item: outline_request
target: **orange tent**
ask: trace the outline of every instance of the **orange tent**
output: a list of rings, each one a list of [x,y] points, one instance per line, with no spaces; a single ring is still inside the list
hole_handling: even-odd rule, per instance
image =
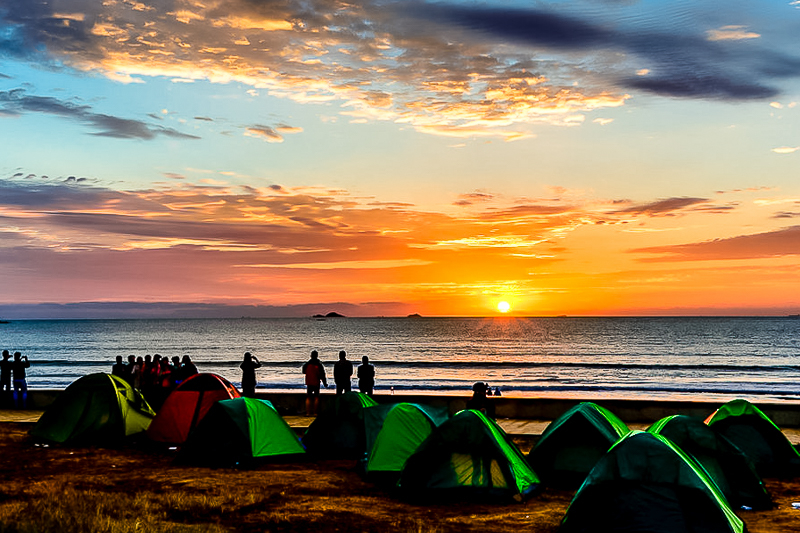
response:
[[[168,397],[147,430],[148,437],[154,441],[172,444],[181,444],[185,442],[190,432],[205,415],[216,401],[237,398],[241,396],[237,389],[227,379],[212,373],[200,373],[191,376],[181,383]]]

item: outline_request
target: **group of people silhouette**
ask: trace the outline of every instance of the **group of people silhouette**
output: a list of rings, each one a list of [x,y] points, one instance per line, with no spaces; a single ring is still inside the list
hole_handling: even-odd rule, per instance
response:
[[[126,381],[133,387],[143,391],[148,400],[153,400],[157,403],[168,395],[170,391],[190,376],[198,373],[198,369],[189,356],[185,355],[181,358],[177,356],[170,358],[156,354],[152,356],[150,354],[143,356],[129,355],[125,363],[122,356],[116,356],[116,361],[112,366],[112,374]]]
[[[198,373],[198,369],[189,356],[185,354],[182,359],[175,355],[171,360],[158,354],[152,356],[148,354],[143,357],[130,355],[125,363],[122,356],[117,356],[112,368],[112,374],[126,380],[132,387],[142,390],[148,399],[163,400],[171,391],[190,376]],[[346,352],[341,350],[333,370],[336,395],[351,391],[351,380],[355,370],[358,380],[358,387],[361,392],[369,395],[373,394],[375,379],[375,368],[367,356],[362,357],[362,363],[355,369],[353,363],[346,358]],[[321,385],[327,388],[328,384],[325,368],[319,359],[317,350],[312,350],[310,359],[302,366],[307,390],[306,412],[310,414],[316,414]],[[240,368],[242,372],[242,394],[247,397],[254,397],[257,383],[256,370],[263,365],[251,352],[245,352]]]
[[[12,360],[9,350],[3,350],[0,365],[0,392],[3,404],[12,404],[18,408],[26,408],[27,404],[27,369],[31,366],[27,356],[22,355],[20,351],[15,351]]]
[[[191,376],[198,373],[197,367],[188,355],[167,358],[157,354],[149,355],[142,356],[129,355],[126,363],[121,356],[116,356],[116,361],[112,366],[112,374],[126,381],[133,387],[143,391],[148,399],[153,399],[158,403],[166,397],[172,389]],[[30,367],[29,359],[18,351],[14,352],[12,361],[9,350],[3,350],[0,365],[0,393],[3,403],[13,403],[16,408],[27,408],[27,390],[26,369]],[[365,355],[356,369],[345,351],[341,350],[333,367],[333,377],[337,395],[351,391],[354,371],[358,380],[359,392],[372,396],[375,384],[375,367]],[[306,395],[306,412],[310,417],[317,414],[321,386],[328,388],[326,372],[317,350],[312,350],[308,361],[303,364],[301,372],[305,375]],[[242,390],[245,397],[254,397],[257,382],[256,369],[263,365],[251,352],[245,352],[240,368],[242,372]],[[486,412],[490,406],[485,397],[492,395],[492,390],[487,383],[478,382],[473,385],[473,395],[467,408],[476,408]],[[499,396],[501,391],[497,388],[493,395]]]
[[[327,376],[317,350],[311,350],[310,359],[302,366],[302,371],[305,376],[305,383],[307,388],[306,407],[307,415],[312,416],[317,413],[319,402],[320,386],[328,387]],[[333,374],[337,395],[352,391],[352,378],[354,371],[353,363],[347,359],[347,353],[343,350],[338,353],[338,360],[334,363]],[[358,366],[356,371],[359,391],[368,395],[373,395],[375,380],[375,366],[369,362],[368,356],[362,356],[362,364]]]
[[[160,400],[166,397],[172,389],[199,371],[189,356],[167,358],[156,354],[137,357],[130,355],[126,364],[121,356],[116,356],[116,362],[112,367],[112,374],[122,378],[134,387],[143,391],[148,399]],[[353,374],[357,376],[359,392],[372,396],[375,385],[375,367],[366,355],[362,357],[361,364],[356,367],[347,357],[346,351],[341,350],[333,367],[333,378],[337,396],[351,391]],[[310,359],[302,365],[302,372],[305,376],[306,394],[306,414],[311,417],[317,414],[321,387],[329,388],[325,369],[317,350],[311,350]],[[6,349],[3,353],[2,372],[2,390],[10,390],[10,375],[13,368],[15,390],[26,391],[25,370],[29,365],[27,358],[21,359],[19,351],[14,354],[14,363],[8,361],[9,353]],[[254,397],[257,382],[256,371],[263,364],[250,352],[245,352],[240,368],[243,374],[241,383],[243,396]],[[473,385],[473,396],[466,407],[480,410],[490,416],[494,416],[492,404],[486,398],[494,394],[488,383],[478,382]],[[494,395],[499,396],[500,392],[498,387]]]

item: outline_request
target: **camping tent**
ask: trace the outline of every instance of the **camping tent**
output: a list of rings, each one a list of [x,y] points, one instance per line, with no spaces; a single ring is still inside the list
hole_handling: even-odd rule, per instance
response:
[[[366,451],[366,441],[364,423],[364,413],[366,408],[377,405],[376,401],[367,395],[357,392],[348,392],[336,396],[335,400],[311,423],[303,436],[302,440],[308,452],[321,456],[360,459]]]
[[[101,373],[96,373],[82,377],[71,384],[63,391],[43,414],[30,432],[34,438],[59,443],[77,443],[110,444],[116,443],[129,436],[145,431],[155,415],[153,411],[139,391],[117,376]]]
[[[188,436],[191,429],[195,427],[216,401],[240,397],[239,393],[233,385],[225,379],[213,373],[200,373],[191,376],[185,380],[168,396],[147,430],[148,437],[154,441],[173,444],[182,444]]]
[[[723,495],[701,467],[691,458],[666,438],[652,433],[633,431],[621,439],[599,460],[573,499],[562,522],[560,533],[570,533],[602,531],[606,533],[644,531],[651,533],[744,533],[744,525],[729,507]]]
[[[305,451],[297,436],[268,400],[240,397],[216,402],[192,432],[180,450],[177,460],[181,462],[206,466],[232,466],[251,463],[254,459],[300,454]]]
[[[489,499],[508,500],[513,499],[519,501],[531,494],[539,486],[539,479],[530,467],[522,454],[497,423],[479,411],[465,409],[437,427],[412,456],[408,458],[402,471],[397,485],[401,492],[409,498],[442,499],[476,499],[482,501]]]
[[[629,430],[625,423],[608,410],[592,402],[582,402],[567,411],[548,425],[533,449],[529,452],[528,459],[534,470],[544,482],[553,485],[578,488],[595,464],[618,439],[627,434]]]
[[[800,455],[775,423],[771,420],[758,408],[745,400],[738,399],[724,404],[707,419],[706,423],[725,436],[745,453],[754,463],[759,474],[763,477],[777,476],[790,477],[800,474]]]
[[[408,457],[413,454],[434,428],[449,418],[445,409],[410,403],[378,405],[365,409],[366,449],[367,453],[365,468],[367,475],[375,481],[395,482]]]
[[[649,432],[664,436],[700,463],[715,482],[733,507],[747,506],[753,508],[764,509],[772,507],[771,499],[751,460],[736,446],[725,437],[698,419],[683,415],[674,415],[658,421],[649,428]]]

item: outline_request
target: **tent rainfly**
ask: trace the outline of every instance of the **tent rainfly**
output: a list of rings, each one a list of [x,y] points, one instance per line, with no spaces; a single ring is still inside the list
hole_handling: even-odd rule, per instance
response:
[[[202,419],[214,403],[220,400],[230,399],[240,397],[239,392],[228,380],[212,373],[200,373],[191,376],[185,380],[167,397],[147,431],[148,437],[153,441],[177,445],[185,442],[190,432]]]
[[[376,482],[395,483],[406,461],[437,426],[447,420],[448,416],[445,409],[410,403],[376,405],[365,409],[366,448],[368,452],[365,461],[365,470],[368,477]]]
[[[574,497],[562,521],[560,533],[593,533],[600,531],[607,533],[627,533],[644,530],[649,533],[744,533],[745,525],[733,512],[721,492],[700,465],[665,437],[647,432],[633,431],[618,441],[596,464]]]
[[[326,408],[310,425],[303,436],[302,440],[308,452],[316,456],[361,459],[366,451],[366,440],[364,422],[364,414],[366,409],[377,405],[376,401],[367,395],[357,392],[347,392],[336,397],[333,403]]]
[[[259,459],[304,454],[305,451],[297,436],[268,400],[240,397],[235,399],[223,400],[215,403],[193,431],[179,451],[177,462],[214,467],[246,466]]]
[[[683,415],[674,415],[660,420],[649,427],[648,432],[664,436],[697,461],[712,478],[734,508],[745,506],[756,509],[767,509],[773,506],[771,498],[752,461],[734,444],[699,419]]]
[[[706,424],[726,437],[744,452],[753,461],[760,477],[794,477],[800,474],[800,454],[773,421],[757,407],[746,400],[738,399],[726,403],[706,419]]]
[[[437,427],[406,462],[399,479],[397,486],[401,493],[411,499],[439,500],[520,501],[531,495],[539,485],[539,479],[530,467],[522,454],[497,423],[478,410],[463,410]]]
[[[627,425],[609,410],[591,402],[583,402],[573,407],[549,424],[534,447],[529,453],[528,459],[535,472],[541,477],[544,483],[569,488],[577,488],[598,461],[614,443],[629,432]]]
[[[96,373],[82,377],[69,385],[43,414],[29,433],[36,439],[59,443],[79,443],[108,445],[118,443],[125,438],[145,431],[154,417],[155,413],[138,390],[119,377],[103,373]]]

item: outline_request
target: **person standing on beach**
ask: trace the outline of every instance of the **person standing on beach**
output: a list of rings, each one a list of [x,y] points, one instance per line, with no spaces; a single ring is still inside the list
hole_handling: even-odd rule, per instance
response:
[[[136,389],[141,389],[141,382],[144,365],[144,360],[142,356],[138,356],[135,360],[134,366],[131,370],[131,385]]]
[[[191,376],[199,373],[197,366],[194,364],[189,355],[184,355],[180,360],[180,367],[174,375],[174,379],[176,386],[184,381]]]
[[[2,393],[3,397],[9,396],[12,390],[11,385],[12,364],[11,357],[9,350],[3,350],[2,355],[2,361],[0,361],[0,393]]]
[[[15,404],[17,408],[25,408],[27,401],[27,392],[26,369],[30,367],[30,364],[27,356],[22,356],[20,352],[18,351],[14,353],[14,360],[12,364]]]
[[[159,354],[154,354],[150,370],[148,379],[151,389],[154,389],[160,387],[160,382],[161,364],[162,356]]]
[[[144,391],[148,388],[149,384],[150,373],[152,369],[152,356],[148,354],[144,356],[144,357],[140,374],[140,389]]]
[[[163,405],[163,403],[169,395],[175,385],[173,376],[174,372],[168,358],[166,357],[161,359],[160,364],[159,378],[157,390],[158,390],[156,397],[159,405]]]
[[[353,366],[351,362],[346,359],[346,352],[343,350],[339,352],[339,360],[334,365],[334,380],[336,387],[336,394],[339,395],[345,392],[351,392],[351,378],[353,374]]]
[[[132,354],[127,357],[126,374],[125,380],[133,387],[134,379],[134,371],[136,364],[136,356]]]
[[[123,356],[119,355],[115,357],[115,362],[112,366],[111,374],[120,378],[126,379],[127,367],[123,361]]]
[[[480,411],[490,418],[495,419],[495,410],[493,402],[487,398],[487,391],[488,385],[483,382],[477,382],[473,384],[473,396],[466,402],[466,409],[470,409]]]
[[[255,397],[255,391],[257,382],[255,370],[262,366],[259,360],[249,352],[244,352],[244,359],[239,368],[243,371],[242,384],[242,389],[244,397]]]
[[[307,387],[306,408],[306,416],[315,416],[318,410],[320,389],[320,381],[327,389],[328,385],[324,367],[318,357],[318,352],[313,349],[310,355],[310,360],[303,365],[302,371],[305,376],[305,383]]]
[[[357,367],[358,386],[361,393],[371,396],[373,393],[375,379],[375,368],[373,364],[370,364],[368,356],[362,356],[362,364]]]

